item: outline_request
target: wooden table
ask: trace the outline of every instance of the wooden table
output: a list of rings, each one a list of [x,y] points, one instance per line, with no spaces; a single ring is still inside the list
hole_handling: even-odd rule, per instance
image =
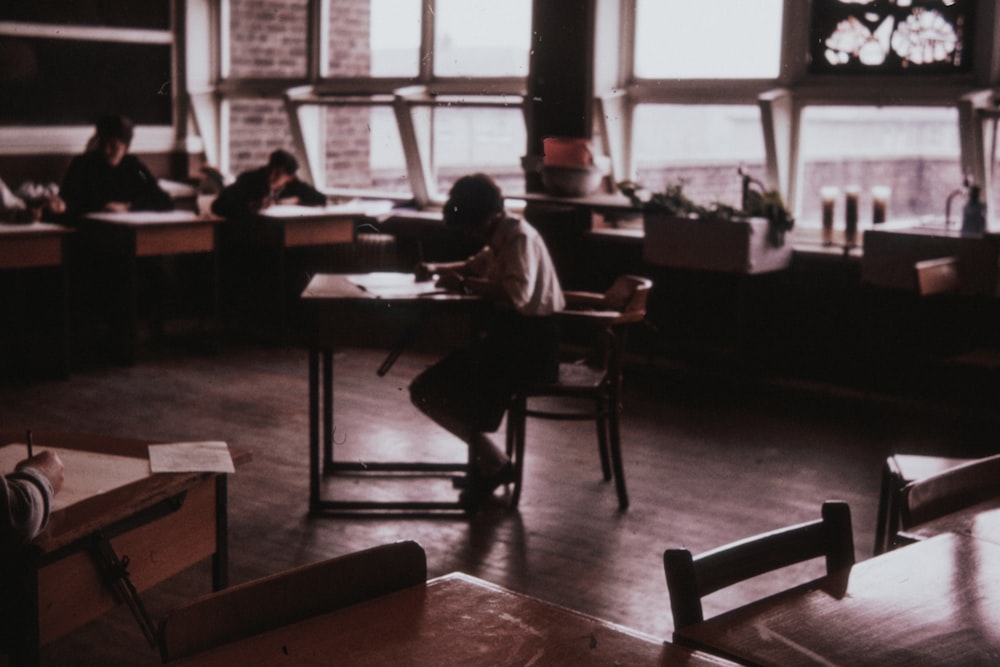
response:
[[[733,664],[713,656],[667,643],[654,638],[526,595],[522,595],[466,575],[456,573],[428,581],[427,585],[410,588],[214,649],[170,664],[185,665],[240,665],[245,667],[271,665],[364,665],[369,666],[512,665],[659,665],[716,666]]]
[[[54,315],[57,319],[53,330],[57,332],[57,343],[51,351],[59,374],[65,377],[69,374],[70,358],[69,308],[66,261],[66,239],[71,230],[63,226],[39,222],[28,224],[0,224],[0,271],[15,275],[14,293],[11,297],[16,306],[9,312],[6,327],[8,334],[12,328],[24,338],[33,338],[40,333],[31,325],[39,319],[31,312],[33,306],[40,306],[42,310]],[[44,304],[34,304],[20,303],[26,286],[20,283],[23,271],[41,269],[53,271],[56,278],[54,288]]]
[[[228,585],[227,476],[213,473],[149,473],[147,441],[101,436],[34,432],[33,440],[35,451],[49,448],[61,450],[66,468],[66,484],[56,499],[47,527],[30,545],[0,552],[0,571],[5,593],[0,598],[0,614],[7,618],[0,631],[0,649],[9,652],[12,665],[37,664],[41,646],[79,627],[123,602],[119,593],[108,586],[94,553],[107,544],[122,561],[127,557],[130,580],[138,593],[212,556],[212,589],[222,589]],[[6,459],[20,460],[25,454],[24,434],[0,433],[0,451]],[[251,460],[248,452],[231,452],[235,466]]]
[[[905,531],[900,531],[899,536],[905,540],[923,540],[940,534],[953,533],[991,542],[1000,546],[1000,497],[951,513],[941,518],[912,527]]]
[[[275,302],[277,323],[280,338],[284,339],[287,333],[289,318],[288,294],[297,295],[305,285],[292,279],[289,270],[289,253],[296,249],[349,245],[354,243],[356,226],[366,217],[365,209],[359,206],[344,205],[320,207],[278,205],[265,209],[246,221],[241,241],[252,246],[263,247],[275,264],[275,275],[270,279],[277,290]],[[325,266],[323,270],[332,270],[334,266]]]
[[[904,665],[908,667],[938,665],[1000,665],[1000,544],[948,533],[909,545],[856,564],[852,569],[764,599],[674,632],[675,641],[751,664],[791,667],[797,665]]]
[[[358,501],[326,499],[322,495],[323,476],[346,472],[354,475],[398,473],[465,473],[467,462],[415,462],[339,461],[334,454],[333,384],[334,380],[333,351],[337,345],[352,345],[384,347],[392,350],[378,372],[383,376],[407,343],[418,335],[423,316],[474,312],[481,298],[437,292],[430,283],[416,284],[412,274],[394,273],[367,274],[316,274],[301,295],[304,303],[313,310],[314,320],[309,352],[310,488],[310,513],[377,510],[462,510],[456,501]],[[353,281],[369,281],[369,288],[363,288]]]
[[[219,304],[218,227],[223,219],[212,216],[203,216],[195,212],[179,211],[149,212],[95,213],[86,215],[81,222],[81,235],[84,239],[86,252],[109,257],[123,264],[124,270],[120,275],[125,292],[121,304],[124,314],[122,361],[130,364],[135,362],[138,322],[138,262],[142,258],[192,254],[203,254],[208,256],[211,263],[211,278],[208,290],[210,297],[210,315],[218,334]]]

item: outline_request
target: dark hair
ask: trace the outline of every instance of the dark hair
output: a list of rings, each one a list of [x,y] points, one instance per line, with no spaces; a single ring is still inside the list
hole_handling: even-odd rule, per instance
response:
[[[287,151],[279,149],[271,152],[267,165],[268,169],[278,169],[289,175],[293,175],[297,172],[299,165],[297,160],[293,154]]]
[[[481,225],[492,215],[504,211],[504,199],[500,188],[488,175],[480,173],[460,177],[452,186],[443,213],[446,225],[474,227]]]
[[[97,121],[96,128],[96,134],[99,139],[104,140],[118,139],[127,144],[131,143],[134,133],[134,124],[128,117],[121,115],[109,115],[101,118]]]

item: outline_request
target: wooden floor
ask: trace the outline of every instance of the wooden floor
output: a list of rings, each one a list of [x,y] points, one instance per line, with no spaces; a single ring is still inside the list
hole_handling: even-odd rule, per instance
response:
[[[915,402],[877,402],[822,389],[798,390],[688,374],[664,364],[640,360],[630,366],[626,382],[624,447],[632,507],[620,514],[612,485],[602,481],[591,426],[529,421],[525,485],[519,511],[488,510],[473,517],[308,517],[307,512],[307,354],[300,348],[231,343],[216,355],[176,347],[146,348],[136,366],[127,368],[99,364],[75,372],[69,380],[22,383],[0,388],[0,422],[4,427],[83,431],[163,440],[220,439],[253,453],[253,462],[239,470],[230,483],[231,581],[237,583],[302,564],[394,540],[415,539],[426,548],[431,577],[458,570],[667,639],[672,624],[660,560],[664,547],[682,545],[697,552],[748,534],[816,517],[822,500],[838,497],[851,503],[858,559],[870,555],[881,462],[892,451],[973,456],[995,451],[996,422]],[[432,456],[464,461],[464,448],[412,409],[407,394],[408,380],[435,356],[422,352],[407,352],[385,378],[375,375],[382,353],[350,349],[336,355],[336,438],[346,458]],[[160,663],[125,610],[120,609],[45,648],[46,665],[154,665]],[[144,597],[153,618],[161,618],[172,606],[209,590],[209,569],[206,563],[149,591]],[[445,480],[410,480],[402,491],[377,481],[338,480],[327,493],[368,495],[416,491],[451,498],[455,492]],[[721,593],[708,600],[707,614],[761,593],[771,581],[738,593]]]

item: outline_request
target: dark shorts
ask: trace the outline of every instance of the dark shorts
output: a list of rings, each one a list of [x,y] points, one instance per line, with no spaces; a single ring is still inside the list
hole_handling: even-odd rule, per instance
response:
[[[432,402],[438,407],[445,406],[450,414],[476,431],[493,432],[498,429],[512,393],[519,388],[541,382],[554,380],[558,374],[558,327],[554,317],[528,317],[505,313],[496,316],[488,328],[486,335],[473,347],[452,353],[423,372],[410,384],[411,400],[422,410],[427,402]]]

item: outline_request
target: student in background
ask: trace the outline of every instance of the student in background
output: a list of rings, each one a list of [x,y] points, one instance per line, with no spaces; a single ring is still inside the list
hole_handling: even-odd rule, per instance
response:
[[[134,124],[126,116],[114,115],[101,118],[96,125],[96,133],[86,152],[74,158],[67,171],[60,193],[66,204],[68,216],[72,217],[95,212],[152,211],[172,210],[173,203],[169,195],[160,187],[156,178],[141,160],[128,152],[134,133]]]
[[[44,529],[47,523],[53,499],[63,486],[64,474],[63,463],[54,452],[46,450],[20,462],[15,466],[15,471],[0,477],[0,540],[0,545],[5,546],[28,542]]]
[[[298,162],[290,152],[281,149],[272,152],[266,165],[240,174],[235,182],[225,188],[212,204],[212,212],[228,219],[240,219],[276,204],[287,205],[322,206],[327,203],[327,197],[309,184],[297,178]]]
[[[474,174],[460,178],[452,187],[444,211],[445,224],[481,244],[482,249],[466,261],[422,264],[417,269],[418,280],[437,275],[440,286],[481,296],[493,306],[484,336],[473,347],[450,354],[419,375],[410,385],[411,401],[429,417],[469,445],[468,483],[459,500],[468,511],[488,500],[498,486],[513,481],[513,469],[507,456],[488,435],[498,429],[513,391],[526,384],[554,380],[558,373],[558,329],[554,313],[565,308],[565,299],[549,252],[539,233],[525,221],[506,214],[501,189],[485,174]]]

